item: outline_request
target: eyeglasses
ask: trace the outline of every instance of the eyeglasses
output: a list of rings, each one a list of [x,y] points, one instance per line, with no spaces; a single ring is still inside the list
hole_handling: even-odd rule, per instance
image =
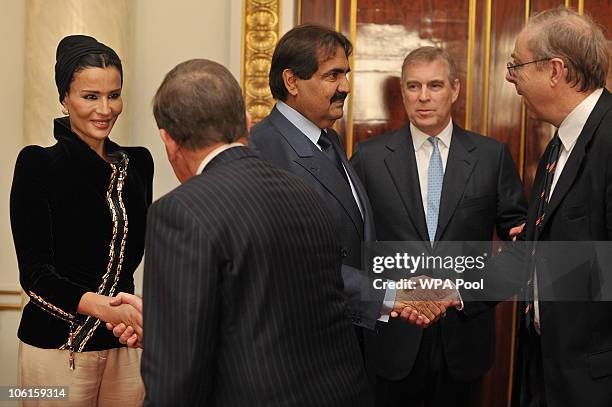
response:
[[[523,66],[539,62],[548,61],[549,61],[553,58],[543,58],[545,59],[540,59],[523,63],[519,64],[513,64],[510,62],[507,63],[506,66],[508,70],[509,75],[513,76],[515,73],[515,69],[519,68]]]

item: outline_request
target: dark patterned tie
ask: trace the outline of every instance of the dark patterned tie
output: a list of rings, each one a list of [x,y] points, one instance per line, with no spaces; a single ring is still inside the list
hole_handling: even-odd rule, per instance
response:
[[[532,260],[530,267],[530,276],[528,282],[528,293],[534,294],[535,259],[536,253],[536,243],[539,239],[542,230],[543,224],[546,214],[546,210],[550,199],[552,184],[559,156],[561,143],[557,131],[549,145],[549,151],[545,168],[544,181],[541,186],[539,193],[536,199],[539,199],[537,217],[536,216],[533,244],[531,251]],[[530,300],[527,305],[525,311],[529,318],[533,320],[533,300]]]
[[[321,130],[321,134],[317,143],[321,148],[322,153],[332,162],[348,185],[349,181],[341,161],[340,157],[338,153],[335,149],[329,136],[324,130]]]
[[[546,214],[546,209],[550,198],[552,185],[560,151],[561,142],[556,131],[554,136],[550,143],[549,152],[545,169],[545,178],[538,197],[539,203],[535,226],[535,231],[534,240],[537,241],[540,235]]]

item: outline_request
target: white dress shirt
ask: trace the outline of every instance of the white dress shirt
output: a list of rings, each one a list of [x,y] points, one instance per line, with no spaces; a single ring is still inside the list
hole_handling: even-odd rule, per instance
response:
[[[410,127],[414,148],[422,200],[424,212],[427,217],[428,210],[428,169],[431,156],[433,152],[433,146],[428,140],[430,136],[426,134],[410,123]],[[452,120],[449,121],[448,125],[438,134],[434,136],[440,141],[438,143],[444,172],[447,163],[453,128]]]
[[[203,160],[199,166],[197,170],[195,175],[200,175],[203,171],[206,166],[218,155],[224,151],[230,148],[237,147],[244,147],[244,144],[236,142],[233,143],[225,144],[218,147],[208,154]]]
[[[558,135],[561,142],[560,150],[550,191],[549,200],[553,193],[556,185],[560,177],[581,132],[587,120],[603,92],[603,89],[599,89],[593,92],[578,105],[574,109],[563,121],[558,128]],[[540,333],[540,321],[538,295],[537,280],[536,274],[534,271],[534,325],[537,332]]]

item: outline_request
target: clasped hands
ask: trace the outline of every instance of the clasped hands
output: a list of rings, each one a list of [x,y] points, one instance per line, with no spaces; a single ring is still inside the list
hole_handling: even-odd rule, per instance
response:
[[[446,316],[446,310],[452,307],[456,307],[461,305],[459,293],[455,287],[451,288],[423,288],[428,285],[422,283],[427,280],[431,280],[431,277],[425,276],[417,276],[408,280],[415,282],[414,289],[398,289],[396,292],[396,297],[393,309],[390,313],[391,317],[399,317],[403,320],[417,326],[425,328],[429,326],[440,318]]]
[[[111,298],[110,303],[111,309],[116,310],[118,318],[113,321],[107,321],[106,324],[107,329],[112,330],[115,337],[119,338],[119,341],[131,348],[142,348],[143,331],[142,314],[142,298],[132,294],[121,292]]]
[[[415,282],[414,289],[401,289],[396,291],[396,296],[391,316],[400,318],[417,326],[425,328],[429,326],[440,318],[445,316],[447,309],[461,305],[459,294],[456,288],[426,288],[422,282],[432,278],[425,276],[417,276],[410,279]],[[142,323],[142,299],[135,295],[121,292],[110,300],[111,309],[115,311],[115,319],[106,322],[107,329],[112,330],[114,335],[119,338],[120,342],[131,348],[142,347],[143,334]]]

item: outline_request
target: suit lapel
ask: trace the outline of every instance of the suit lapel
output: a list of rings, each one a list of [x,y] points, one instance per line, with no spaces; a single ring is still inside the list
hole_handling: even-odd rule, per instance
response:
[[[323,155],[309,139],[274,107],[270,115],[270,119],[281,135],[297,154],[294,161],[301,166],[313,176],[341,205],[351,219],[359,235],[364,237],[363,222],[359,209],[350,188],[342,176],[332,162]],[[346,159],[341,153],[341,158],[344,158],[343,162],[346,167]]]
[[[542,228],[544,228],[573,184],[576,178],[586,154],[586,148],[600,124],[604,116],[612,107],[612,96],[605,88],[604,91],[588,118],[565,165],[554,189],[546,209],[546,215],[542,223]]]
[[[387,148],[391,151],[384,160],[390,175],[407,212],[421,240],[429,241],[423,205],[413,142],[408,124],[397,131],[394,137],[387,144]]]
[[[446,166],[441,196],[440,209],[438,224],[436,235],[436,242],[440,239],[444,232],[462,196],[468,180],[476,163],[470,152],[476,148],[467,138],[463,129],[454,124],[453,127],[453,134]]]
[[[363,213],[363,221],[362,221],[364,233],[364,241],[376,241],[374,223],[372,216],[372,209],[364,187],[345,154],[342,146],[340,145],[339,138],[335,132],[331,128],[327,131],[331,131],[332,136],[331,138],[339,154],[341,161],[347,172],[350,180],[355,190],[358,199],[359,199]]]

